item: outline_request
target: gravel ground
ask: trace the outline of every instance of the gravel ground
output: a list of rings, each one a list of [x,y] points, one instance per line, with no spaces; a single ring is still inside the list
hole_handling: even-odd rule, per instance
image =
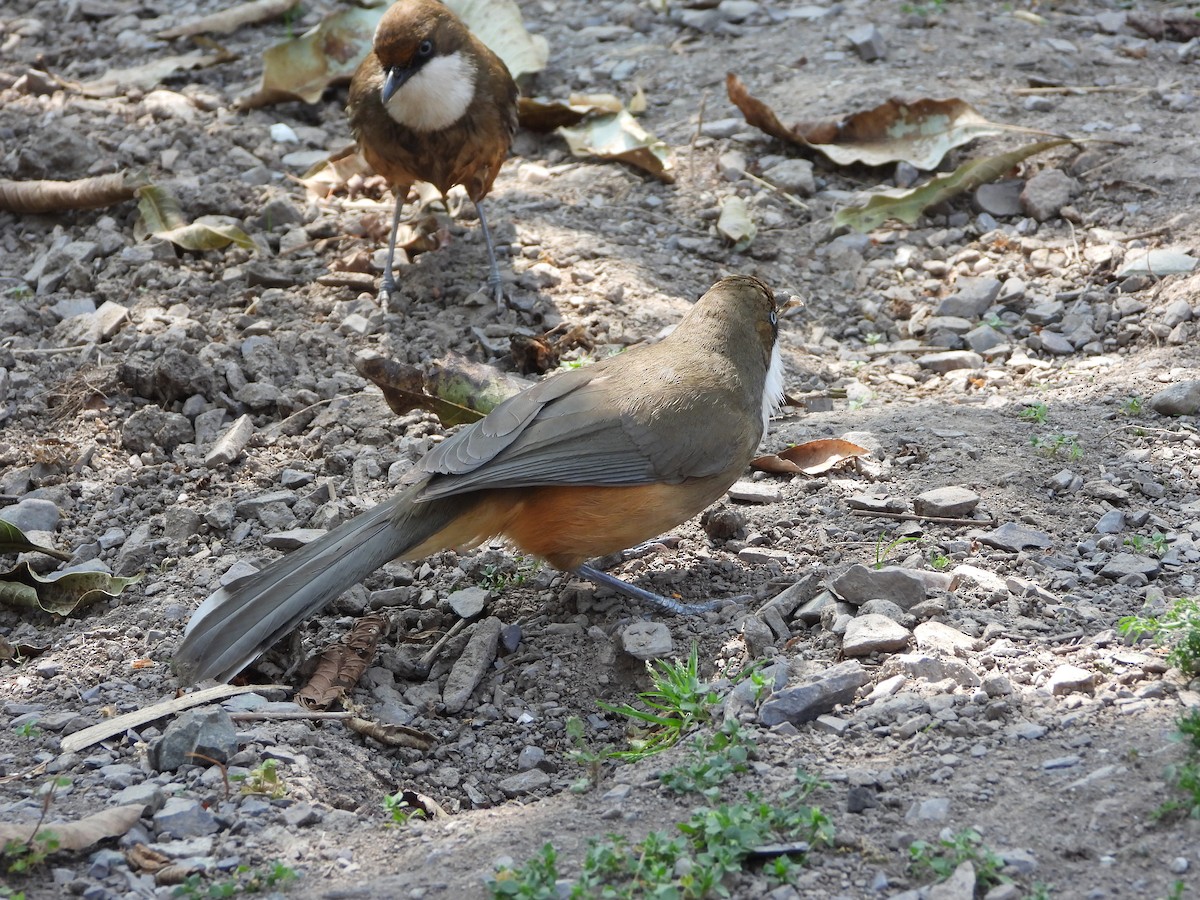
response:
[[[190,253],[135,234],[136,203],[58,216],[0,216],[0,513],[40,540],[137,583],[67,619],[0,608],[0,638],[39,652],[0,667],[0,822],[37,822],[56,777],[47,819],[63,821],[129,803],[143,812],[124,836],[5,880],[28,897],[169,897],[134,848],[141,844],[218,884],[281,864],[300,874],[290,895],[320,897],[479,897],[498,860],[521,864],[552,839],[564,879],[577,877],[590,839],[615,831],[634,841],[687,819],[700,798],[668,792],[658,776],[688,759],[685,746],[634,764],[603,763],[594,789],[581,794],[566,721],[578,716],[595,751],[627,747],[623,720],[597,705],[632,702],[649,685],[642,656],[683,657],[696,645],[702,674],[728,695],[715,715],[738,722],[757,746],[749,769],[721,787],[730,803],[750,791],[777,801],[799,767],[827,784],[813,795],[838,832],[834,847],[813,850],[790,887],[751,864],[725,882],[735,897],[972,897],[972,888],[909,870],[909,845],[975,829],[1013,880],[988,897],[1184,897],[1196,886],[1197,821],[1152,815],[1172,793],[1166,770],[1181,758],[1173,721],[1200,693],[1149,644],[1132,646],[1114,630],[1118,618],[1194,594],[1200,535],[1199,273],[1161,274],[1200,248],[1194,215],[1200,183],[1200,43],[1151,33],[1172,4],[1002,4],[756,3],[520,2],[527,26],[550,41],[550,61],[530,93],[646,92],[645,125],[674,148],[676,181],[668,185],[619,164],[572,158],[559,138],[522,132],[488,202],[512,303],[503,313],[479,295],[487,260],[477,221],[455,201],[438,219],[449,246],[417,256],[399,273],[400,295],[382,307],[371,290],[391,198],[375,181],[314,201],[295,180],[312,156],[347,144],[344,86],[320,99],[238,112],[232,103],[256,84],[263,49],[319,21],[332,3],[306,2],[298,16],[221,35],[222,62],[109,98],[85,98],[46,74],[75,82],[191,49],[154,38],[164,24],[219,8],[208,2],[10,0],[0,12],[0,177],[73,178],[142,166],[178,196],[186,216],[230,215],[261,248]],[[265,659],[253,678],[301,683],[286,664],[340,636],[365,612],[385,612],[392,630],[351,699],[365,717],[431,734],[432,750],[387,747],[334,721],[268,720],[284,691],[236,695],[221,713],[160,717],[72,753],[60,747],[68,734],[174,696],[169,657],[192,610],[236,564],[275,557],[294,529],[326,529],[379,500],[445,430],[426,412],[395,416],[354,364],[363,350],[418,364],[453,352],[511,371],[510,338],[577,326],[596,356],[658,336],[720,275],[747,272],[803,300],[780,326],[792,405],[772,423],[765,451],[816,438],[848,437],[872,453],[823,476],[747,475],[715,512],[615,561],[615,573],[684,599],[740,598],[703,617],[665,617],[493,547],[380,569]],[[729,69],[788,121],[846,114],[895,97],[963,97],[990,119],[1099,139],[1034,157],[1005,186],[949,201],[915,225],[835,237],[830,217],[864,188],[909,181],[905,167],[836,168],[747,127],[724,93]],[[286,788],[278,799],[226,790],[220,766],[173,766],[167,757],[182,724],[200,728],[235,776],[273,760]],[[381,801],[401,788],[432,796],[450,816],[391,828]],[[745,199],[759,231],[738,253],[714,229],[723,203]],[[424,681],[411,664],[456,623],[484,589],[487,610],[453,635]],[[728,679],[758,660],[769,682],[757,698]],[[976,142],[971,156],[1016,146],[1012,135]],[[225,456],[211,451],[239,419],[243,438]],[[918,511],[953,523],[879,516]]]

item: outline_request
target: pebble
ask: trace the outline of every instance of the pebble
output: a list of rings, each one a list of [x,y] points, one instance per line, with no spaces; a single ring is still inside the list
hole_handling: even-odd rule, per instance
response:
[[[493,616],[480,621],[473,626],[469,640],[461,655],[452,667],[441,696],[447,712],[452,715],[462,711],[487,670],[495,659],[501,626],[500,620]]]
[[[797,196],[806,197],[812,196],[817,190],[811,161],[797,158],[787,158],[764,169],[763,176],[782,190]]]
[[[787,722],[797,725],[814,720],[820,715],[831,712],[837,705],[850,703],[858,689],[868,682],[869,676],[861,664],[854,660],[847,660],[828,669],[809,683],[773,692],[759,709],[759,721],[768,728]]]
[[[960,863],[946,880],[931,886],[928,892],[928,900],[974,900],[976,883],[976,871],[972,862],[968,860]]]
[[[887,58],[887,48],[883,36],[875,25],[871,23],[865,23],[852,28],[847,34],[847,38],[855,51],[864,62],[872,62]]]
[[[1154,394],[1149,401],[1149,405],[1155,412],[1165,416],[1176,416],[1195,415],[1200,408],[1200,380],[1190,380],[1174,384]]]
[[[1053,546],[1053,540],[1050,535],[1038,530],[1012,522],[1008,522],[991,531],[979,534],[979,539],[981,543],[1009,552],[1016,552],[1028,548],[1047,549]]]
[[[908,645],[911,635],[908,630],[884,615],[876,614],[867,614],[854,617],[848,624],[843,640],[842,647],[843,656],[851,657],[864,656],[879,652],[889,652],[902,649]]]
[[[205,766],[211,764],[190,755],[194,753],[224,763],[237,752],[238,743],[233,722],[228,713],[220,706],[208,706],[185,711],[171,721],[158,741],[152,745],[150,754],[153,765],[159,771],[174,771],[184,765]]]
[[[498,781],[497,787],[507,796],[511,798],[520,796],[548,788],[551,783],[550,775],[538,768],[534,768],[527,771],[518,773]]]
[[[962,277],[956,284],[956,292],[944,298],[935,305],[934,316],[954,316],[970,320],[978,319],[995,303],[1002,289],[1002,283],[993,277]]]
[[[1116,553],[1104,565],[1099,574],[1103,577],[1118,581],[1130,575],[1139,575],[1149,579],[1157,577],[1161,571],[1161,564],[1156,558],[1128,553]]]
[[[307,528],[295,528],[282,531],[269,533],[263,536],[262,541],[263,545],[272,549],[287,551],[298,549],[318,539],[328,533],[325,529]]]
[[[0,518],[26,533],[33,532],[45,532],[52,533],[57,530],[61,517],[59,509],[55,503],[44,499],[28,498],[10,506],[0,508]]]
[[[741,480],[735,483],[728,491],[729,498],[735,501],[764,504],[779,502],[782,498],[782,492],[778,485],[767,481],[759,482]]]
[[[1068,204],[1079,186],[1070,176],[1058,169],[1046,169],[1039,172],[1027,181],[1020,195],[1021,206],[1028,215],[1041,223],[1058,215],[1063,206]]]
[[[206,455],[204,461],[207,468],[217,468],[231,464],[240,456],[255,433],[254,425],[249,415],[242,415],[232,423],[218,439]]]
[[[914,802],[909,808],[905,815],[905,821],[910,823],[927,822],[935,823],[944,821],[948,818],[950,810],[950,799],[943,797],[932,797]]]
[[[942,622],[928,621],[917,625],[913,632],[918,648],[923,649],[928,648],[948,655],[952,655],[973,650],[977,640]]]
[[[673,641],[670,630],[664,623],[655,621],[646,621],[632,623],[621,631],[622,649],[634,658],[645,661],[666,657],[673,651]]]
[[[199,801],[183,797],[170,797],[161,809],[152,816],[156,834],[161,838],[166,834],[176,839],[196,838],[215,833],[219,828],[215,815]]]
[[[982,498],[977,493],[967,488],[958,486],[947,486],[924,492],[915,498],[913,504],[914,513],[921,515],[952,518],[970,516]]]
[[[916,362],[922,367],[941,374],[962,369],[967,369],[971,370],[983,368],[984,362],[983,357],[973,351],[961,350],[950,350],[925,354],[917,358]]]
[[[1023,211],[1020,198],[1024,183],[1019,180],[1008,180],[981,185],[976,190],[974,196],[976,206],[984,212],[997,218],[1009,218],[1022,215]]]
[[[918,574],[895,566],[874,569],[857,563],[835,579],[830,586],[846,603],[859,606],[871,599],[887,599],[906,611],[927,598],[927,592],[925,584]]]
[[[1094,527],[1095,531],[1101,534],[1118,534],[1125,530],[1125,513],[1120,510],[1114,509],[1108,511],[1099,519]]]
[[[456,615],[463,619],[472,619],[480,614],[484,609],[490,596],[490,591],[480,586],[473,586],[452,592],[447,598],[447,603]]]

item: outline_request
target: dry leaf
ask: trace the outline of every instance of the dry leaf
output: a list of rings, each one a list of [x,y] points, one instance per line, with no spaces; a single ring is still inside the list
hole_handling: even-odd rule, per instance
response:
[[[428,796],[409,789],[404,789],[397,792],[393,797],[401,808],[406,808],[412,810],[419,810],[424,813],[427,818],[449,818],[449,815],[441,805]]]
[[[745,250],[756,236],[757,228],[743,199],[735,195],[724,200],[716,226],[719,233],[732,244],[732,251],[739,252]]]
[[[0,209],[21,214],[41,214],[68,210],[101,208],[113,205],[133,198],[138,188],[148,183],[147,176],[141,171],[128,171],[69,181],[0,181]]]
[[[897,219],[913,225],[928,207],[947,200],[1003,176],[1028,157],[1073,142],[1065,139],[1027,144],[1015,150],[992,156],[967,161],[953,172],[937,176],[918,188],[885,191],[873,194],[866,205],[839,210],[834,217],[834,227],[866,232],[879,226],[889,219]]]
[[[555,334],[556,328],[534,337],[515,333],[510,340],[510,351],[517,370],[524,374],[544,374],[558,367],[562,354],[579,346],[589,351],[594,345],[588,336],[585,326],[576,324],[561,334]]]
[[[282,15],[297,5],[300,0],[252,0],[210,15],[200,17],[158,33],[159,39],[168,39],[199,34],[211,33],[226,34],[234,32],[244,25],[254,24],[272,19]]]
[[[133,868],[153,874],[171,865],[171,859],[165,855],[141,843],[136,843],[126,851],[126,859]]]
[[[310,199],[325,199],[335,192],[344,188],[354,176],[365,177],[373,174],[373,170],[357,151],[357,145],[351,144],[332,154],[326,159],[313,166],[297,179],[305,187]]]
[[[77,567],[56,572],[44,577],[32,571],[23,561],[7,573],[0,573],[0,604],[18,608],[35,609],[58,615],[65,616],[81,611],[96,600],[119,595],[126,586],[138,582],[142,576],[118,577],[104,572]]]
[[[403,747],[425,751],[431,750],[436,744],[435,738],[430,734],[407,726],[383,724],[358,717],[352,717],[344,720],[346,726],[358,733],[375,740],[388,746]]]
[[[339,641],[327,647],[319,656],[315,670],[307,682],[296,694],[295,701],[308,709],[319,710],[327,709],[352,691],[375,655],[379,640],[386,635],[390,627],[388,618],[381,614],[372,614],[359,619],[351,630]]]
[[[446,0],[446,4],[459,16],[482,42],[502,59],[514,80],[545,69],[549,54],[547,40],[542,36],[529,34],[525,28],[519,6],[512,0]]]
[[[228,59],[228,54],[205,55],[202,51],[194,51],[186,54],[156,58],[145,64],[123,69],[111,69],[97,79],[79,84],[79,91],[87,97],[111,97],[133,88],[149,92],[166,78],[180,71],[210,66]]]
[[[52,548],[45,547],[32,543],[17,526],[0,518],[0,554],[9,554],[25,552],[35,552],[44,554],[63,561],[71,559],[72,554]]]
[[[524,381],[451,354],[428,367],[428,372],[381,356],[363,353],[355,360],[358,373],[380,387],[390,408],[399,416],[415,408],[425,409],[435,414],[444,425],[465,424],[479,420],[502,401],[528,386]]]
[[[619,113],[623,107],[619,98],[611,94],[572,94],[566,102],[520,97],[518,101],[518,112],[519,124],[522,128],[538,132],[549,132],[561,127],[576,125],[588,116]]]
[[[820,439],[793,446],[779,454],[759,457],[751,461],[750,468],[777,474],[821,474],[849,459],[870,455],[869,450],[851,442],[839,439]]]
[[[668,183],[675,181],[671,171],[674,165],[669,147],[644,129],[627,110],[619,113],[595,117],[573,128],[563,127],[557,131],[566,140],[573,156],[592,156],[620,161],[644,170]]]
[[[839,165],[862,164],[877,166],[903,161],[925,170],[934,170],[949,151],[978,137],[1012,131],[1041,134],[1046,132],[988,121],[966,102],[956,98],[941,100],[921,99],[908,104],[894,98],[874,108],[835,119],[798,123],[788,128],[766,104],[750,95],[746,87],[732,72],[726,78],[727,91],[731,100],[743,113],[748,123],[775,137],[817,150]]]
[[[134,229],[135,236],[142,239],[150,235],[167,240],[184,250],[199,251],[222,249],[232,243],[257,253],[257,246],[231,217],[211,215],[201,216],[189,224],[184,217],[178,200],[163,187],[151,184],[137,189],[139,216]]]
[[[139,821],[144,807],[143,803],[116,807],[93,814],[73,822],[55,823],[0,824],[0,846],[13,842],[26,845],[34,838],[35,834],[47,836],[52,834],[57,843],[56,850],[75,851],[86,850],[103,840],[122,836]]]

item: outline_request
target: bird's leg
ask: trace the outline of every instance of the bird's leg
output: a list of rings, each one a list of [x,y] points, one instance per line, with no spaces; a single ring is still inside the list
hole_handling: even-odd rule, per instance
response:
[[[573,572],[601,586],[608,587],[634,598],[649,603],[669,612],[681,615],[695,615],[714,610],[720,606],[721,601],[711,601],[693,604],[685,603],[645,590],[587,564],[581,564]]]
[[[483,209],[482,201],[474,201],[489,257],[489,275],[488,282],[499,310],[504,308],[504,298],[500,273],[493,241]]]
[[[397,290],[393,274],[394,256],[398,229],[405,197],[401,193],[396,193],[392,223],[389,239],[385,269],[381,284],[381,300],[385,302]]]

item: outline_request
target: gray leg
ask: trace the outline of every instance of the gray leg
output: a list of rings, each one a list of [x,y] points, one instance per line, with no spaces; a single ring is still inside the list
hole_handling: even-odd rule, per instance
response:
[[[488,284],[491,289],[498,308],[503,309],[504,305],[504,298],[502,288],[502,283],[493,241],[483,209],[482,201],[474,201],[489,256],[489,273]]]
[[[650,592],[624,581],[617,577],[599,570],[587,564],[583,564],[576,569],[575,573],[599,585],[608,587],[632,597],[654,605],[666,611],[680,615],[694,615],[714,610],[720,606],[722,601],[709,601],[704,603],[688,604]]]
[[[381,284],[381,299],[386,300],[396,289],[393,273],[394,257],[398,228],[400,223],[402,209],[404,202],[404,197],[397,194],[395,201],[385,269]]]

